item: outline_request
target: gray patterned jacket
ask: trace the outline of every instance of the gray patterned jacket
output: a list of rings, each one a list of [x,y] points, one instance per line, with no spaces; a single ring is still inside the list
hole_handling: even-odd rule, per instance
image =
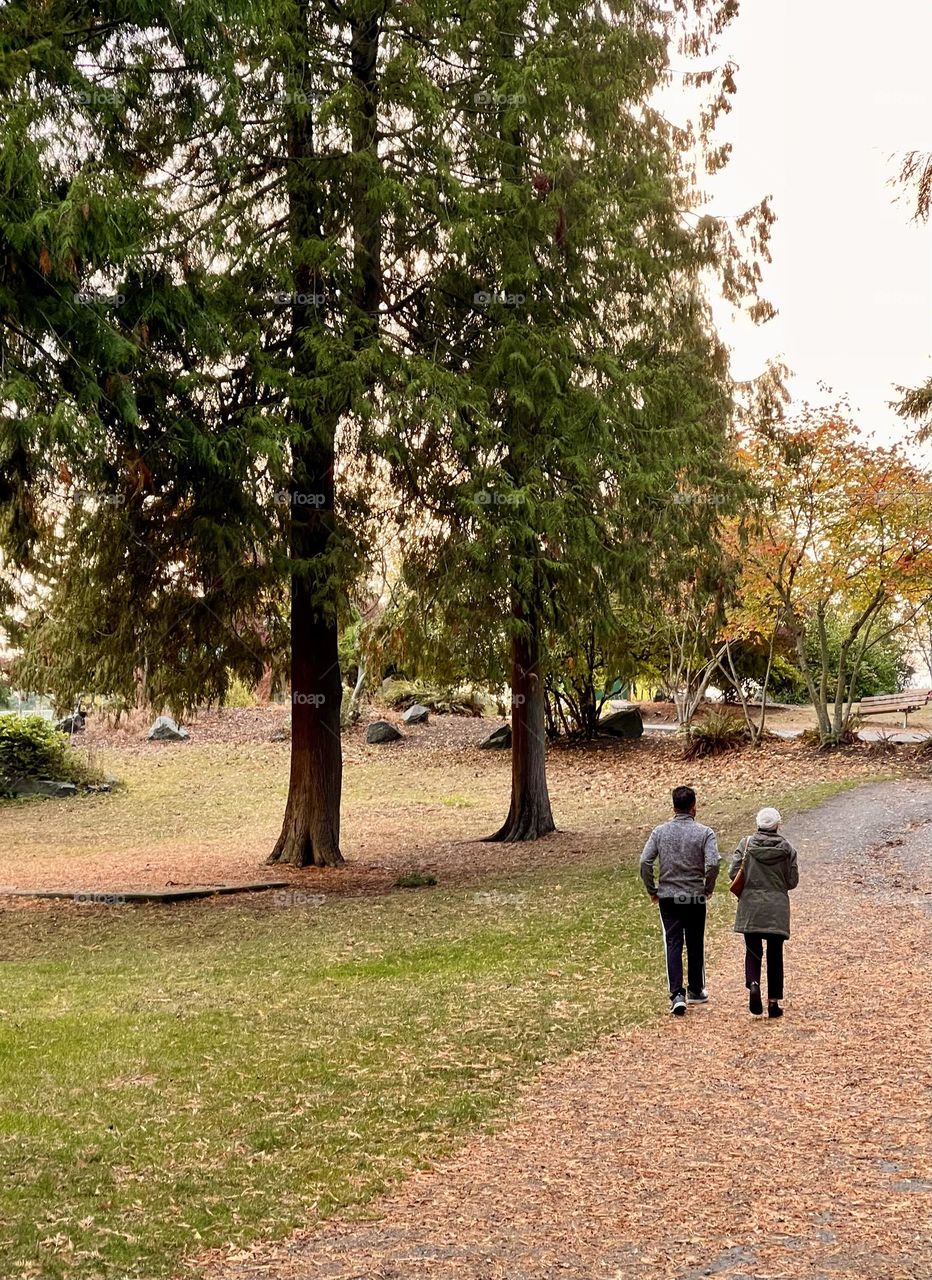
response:
[[[648,893],[680,902],[700,902],[712,894],[718,873],[720,858],[714,831],[687,814],[676,814],[671,820],[660,825],[651,832],[640,858],[640,875]],[[659,861],[659,878],[655,886],[654,864]]]

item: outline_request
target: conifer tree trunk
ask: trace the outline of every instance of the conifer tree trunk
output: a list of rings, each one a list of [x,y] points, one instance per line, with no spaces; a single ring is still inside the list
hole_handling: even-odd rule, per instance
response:
[[[292,478],[290,488],[291,623],[291,679],[292,723],[289,789],[281,834],[266,863],[299,866],[339,865],[343,860],[339,845],[342,766],[340,727],[342,688],[338,657],[337,587],[328,559],[334,532],[334,469],[339,408],[307,393],[316,373],[316,347],[326,323],[323,307],[328,303],[319,274],[308,265],[305,245],[323,239],[322,195],[313,172],[315,141],[311,112],[293,112],[288,129],[288,224],[294,267],[295,300],[292,309],[291,359],[296,392],[292,400]],[[309,14],[303,5],[299,17],[307,34]],[[313,83],[311,66],[307,66],[307,83]]]
[[[335,593],[329,585],[324,596],[305,565],[322,563],[332,537],[334,448],[332,438],[307,446],[294,445],[291,514],[291,551],[294,567],[291,580],[291,672],[292,718],[290,780],[282,831],[268,861],[300,867],[342,864],[339,839],[342,780],[342,755],[340,731],[342,688],[338,657],[338,634]],[[319,500],[319,504],[305,500],[308,496]]]
[[[342,783],[341,715],[342,685],[338,655],[338,608],[341,585],[335,580],[331,559],[335,530],[334,476],[337,427],[350,402],[339,395],[309,399],[303,389],[293,409],[296,429],[292,446],[291,527],[291,625],[292,739],[289,790],[282,832],[267,862],[299,866],[340,864],[340,814]],[[356,93],[352,132],[353,165],[350,179],[357,279],[354,295],[353,342],[359,349],[376,333],[381,290],[381,223],[370,197],[371,184],[378,181],[378,56],[381,27],[375,13],[351,20],[350,71]],[[321,198],[313,165],[314,139],[311,113],[303,112],[293,118],[289,132],[289,225],[295,259],[294,276],[297,297],[321,301],[293,307],[293,364],[298,385],[304,389],[316,376],[315,342],[320,339],[330,299],[302,250],[309,239],[320,243],[324,238]],[[305,82],[313,83],[309,64]],[[304,10],[306,28],[310,11]]]
[[[512,560],[512,614],[517,625],[512,642],[512,782],[510,810],[503,826],[488,839],[492,841],[513,842],[534,840],[555,830],[549,798],[546,771],[546,697],[540,666],[541,653],[539,603],[540,583],[536,563],[530,589],[522,589],[522,560],[535,561],[538,550],[535,539],[525,532]],[[520,130],[505,123],[505,112],[500,113],[500,175],[503,189],[521,184],[526,151]],[[502,0],[498,7],[495,20],[498,54],[504,66],[516,60],[519,3],[514,0]],[[512,446],[506,466],[517,488],[524,480],[516,454],[523,456],[528,429],[523,409],[509,404],[506,430]],[[502,251],[502,287],[512,291],[522,278],[524,249],[506,236]]]
[[[546,770],[545,693],[540,671],[540,646],[536,608],[527,609],[518,602],[514,610],[516,620],[525,624],[512,640],[512,784],[510,809],[505,823],[489,840],[495,842],[514,842],[534,840],[555,830],[548,790]]]

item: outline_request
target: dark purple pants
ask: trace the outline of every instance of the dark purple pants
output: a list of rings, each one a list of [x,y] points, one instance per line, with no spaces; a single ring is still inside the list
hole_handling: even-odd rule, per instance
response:
[[[746,945],[745,964],[746,987],[750,988],[752,982],[761,983],[764,944],[766,941],[767,959],[767,993],[770,1000],[782,1000],[784,995],[784,974],[783,947],[785,939],[780,935],[747,932],[744,936]]]

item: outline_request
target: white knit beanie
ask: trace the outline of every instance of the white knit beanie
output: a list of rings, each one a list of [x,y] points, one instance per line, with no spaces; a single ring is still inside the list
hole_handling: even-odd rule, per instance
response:
[[[756,820],[758,829],[770,831],[776,831],[782,821],[781,815],[777,809],[772,807],[764,807],[757,814]]]

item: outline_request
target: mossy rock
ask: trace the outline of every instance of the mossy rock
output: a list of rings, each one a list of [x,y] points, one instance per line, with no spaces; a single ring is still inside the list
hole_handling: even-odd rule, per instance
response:
[[[394,886],[398,888],[407,888],[414,889],[428,887],[432,887],[437,885],[437,878],[432,873],[410,872],[399,876],[394,883]]]

